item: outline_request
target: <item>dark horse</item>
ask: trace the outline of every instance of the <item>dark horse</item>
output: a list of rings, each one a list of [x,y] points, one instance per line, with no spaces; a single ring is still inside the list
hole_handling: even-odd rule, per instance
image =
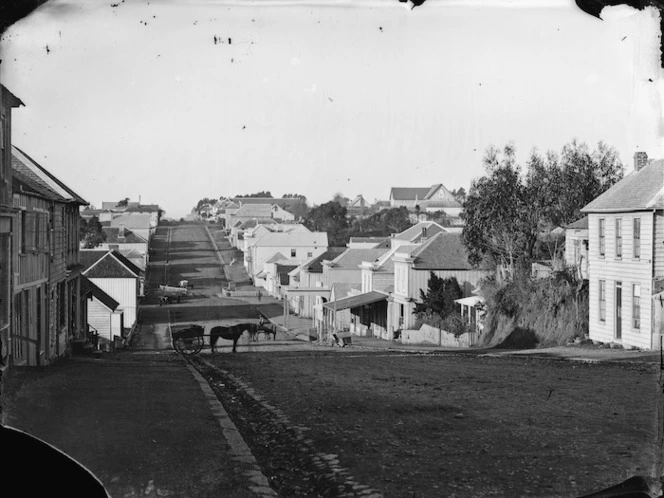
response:
[[[236,346],[239,339],[245,331],[249,331],[249,336],[253,338],[256,333],[256,330],[259,324],[251,323],[242,323],[228,326],[215,326],[210,331],[210,346],[213,353],[216,353],[215,347],[216,343],[219,338],[225,339],[233,341],[233,347],[232,352],[236,353]]]

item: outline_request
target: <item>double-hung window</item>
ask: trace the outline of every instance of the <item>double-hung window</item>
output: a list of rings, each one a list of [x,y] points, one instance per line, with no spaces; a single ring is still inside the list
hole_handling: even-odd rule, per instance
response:
[[[640,285],[634,283],[633,287],[632,312],[632,323],[634,329],[640,329]]]
[[[641,240],[641,218],[633,218],[633,256],[636,260],[640,258]]]
[[[599,321],[606,321],[606,280],[600,280],[599,283]]]
[[[605,253],[605,219],[599,219],[599,255],[604,257]]]
[[[615,252],[617,258],[622,257],[622,219],[618,217],[615,221],[615,245],[616,243]]]

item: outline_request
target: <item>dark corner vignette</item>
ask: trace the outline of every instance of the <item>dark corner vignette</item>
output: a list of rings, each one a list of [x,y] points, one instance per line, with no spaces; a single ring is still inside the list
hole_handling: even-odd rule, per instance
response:
[[[660,33],[664,32],[664,0],[575,0],[578,7],[585,12],[600,19],[600,15],[603,8],[610,6],[626,5],[639,10],[642,10],[648,7],[656,7],[660,12]],[[664,69],[664,37],[660,37],[660,65]]]

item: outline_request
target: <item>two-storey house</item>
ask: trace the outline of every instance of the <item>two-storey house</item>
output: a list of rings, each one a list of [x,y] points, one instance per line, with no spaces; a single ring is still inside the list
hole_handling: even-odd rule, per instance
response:
[[[16,362],[28,365],[44,365],[70,352],[73,340],[84,339],[86,330],[85,301],[81,299],[79,245],[79,209],[88,203],[17,147],[12,147],[12,161],[15,216],[14,261],[14,358]]]
[[[648,162],[645,152],[637,152],[633,171],[582,209],[588,216],[589,339],[607,343],[614,342],[627,347],[637,347],[645,349],[658,348],[660,336],[664,335],[662,319],[664,302],[664,160]]]
[[[24,104],[4,86],[0,84],[0,367],[10,366],[11,358],[11,311],[13,304],[12,231],[15,214],[13,206],[12,179],[12,153],[11,148],[12,110]]]

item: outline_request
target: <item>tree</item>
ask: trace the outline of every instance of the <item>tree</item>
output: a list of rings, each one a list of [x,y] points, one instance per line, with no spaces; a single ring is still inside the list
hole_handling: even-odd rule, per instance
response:
[[[460,189],[453,190],[450,192],[457,201],[461,204],[465,203],[466,195],[467,195],[465,189],[462,187],[458,188]]]
[[[80,217],[79,240],[85,248],[89,249],[97,247],[106,240],[106,235],[101,224],[95,215],[88,220],[84,218]]]
[[[301,194],[296,194],[292,193],[294,194],[284,194],[282,197],[282,198],[287,199],[299,199],[306,202],[307,200],[306,196],[305,196]]]
[[[129,197],[126,197],[118,202],[116,206],[119,207],[125,207],[128,205],[129,201]]]
[[[456,304],[454,301],[463,297],[463,293],[455,277],[445,278],[439,277],[431,271],[426,293],[420,289],[420,302],[416,303],[414,309],[413,313],[422,318],[444,319],[448,316],[456,311]]]
[[[384,209],[374,214],[367,218],[355,220],[351,232],[350,236],[373,236],[378,237],[383,236],[387,237],[394,233],[399,233],[412,226],[410,219],[409,213],[406,207],[402,206],[397,208]]]
[[[350,199],[346,197],[340,192],[336,192],[333,197],[332,201],[337,203],[341,206],[343,207],[347,207],[350,201]]]
[[[507,144],[502,152],[493,147],[488,148],[483,161],[487,174],[472,183],[465,204],[465,224],[462,234],[462,239],[469,253],[469,262],[476,265],[483,261],[498,265],[504,278],[511,279],[518,262],[528,266],[537,254],[541,233],[550,233],[552,228],[563,227],[581,217],[580,211],[583,207],[618,181],[623,176],[623,167],[615,150],[600,142],[592,153],[585,144],[573,140],[564,146],[560,156],[550,151],[543,157],[536,149],[532,151],[526,164],[526,173],[522,174],[521,168],[516,162],[514,144]]]
[[[466,221],[462,233],[462,240],[468,251],[470,264],[477,265],[486,260],[502,269],[503,277],[511,278],[517,261],[532,255],[537,235],[537,226],[532,227],[531,219],[528,215],[528,205],[527,192],[521,176],[521,169],[516,163],[514,144],[507,144],[501,152],[493,147],[488,148],[483,161],[488,175],[472,182],[465,204]]]
[[[216,199],[210,198],[204,197],[206,198],[201,199],[198,201],[196,206],[193,211],[200,214],[201,209],[205,206],[212,205],[216,204]]]
[[[243,195],[237,195],[234,197],[239,198],[273,198],[273,197],[270,191],[262,191],[254,193]]]
[[[313,208],[307,213],[303,224],[310,230],[327,232],[328,236],[328,241],[330,246],[342,246],[346,245],[348,237],[347,228],[348,230],[347,209],[334,201],[330,201],[326,203]]]

